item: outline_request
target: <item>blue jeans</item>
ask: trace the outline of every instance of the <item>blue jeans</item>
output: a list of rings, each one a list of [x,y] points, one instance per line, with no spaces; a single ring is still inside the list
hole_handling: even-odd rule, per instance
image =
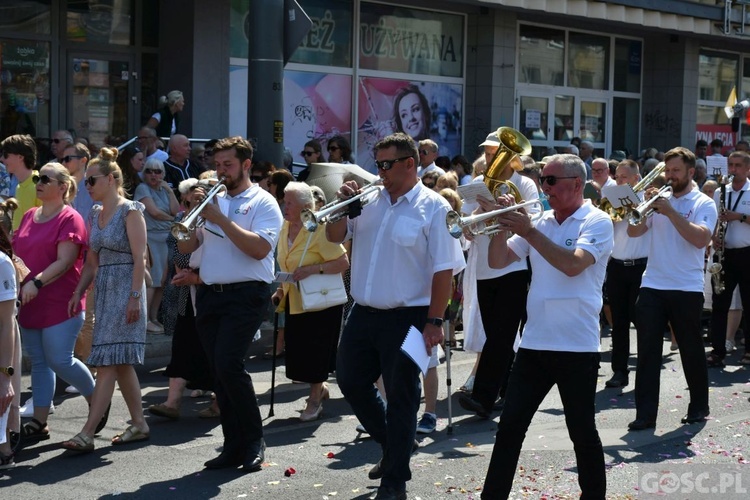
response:
[[[55,390],[55,373],[69,384],[77,388],[83,396],[90,396],[94,389],[94,380],[90,372],[82,362],[72,356],[75,342],[84,319],[84,312],[77,315],[56,325],[40,329],[20,328],[22,335],[22,342],[32,362],[32,379],[34,407],[50,407]]]
[[[481,498],[485,500],[492,499],[507,499],[510,493],[523,441],[533,416],[552,387],[556,384],[560,393],[569,435],[574,445],[582,499],[604,499],[606,491],[605,465],[602,445],[595,423],[595,395],[600,356],[597,352],[566,352],[529,350],[520,348],[512,367],[506,395],[506,402],[498,424],[496,439]]]
[[[337,365],[337,377],[340,389],[362,425],[383,449],[381,486],[402,490],[411,476],[409,461],[416,432],[416,418],[421,395],[420,370],[400,349],[409,327],[413,325],[419,328],[426,324],[428,307],[416,307],[387,310],[375,310],[355,304],[342,335],[338,350]],[[373,384],[382,373],[388,401],[387,408]]]

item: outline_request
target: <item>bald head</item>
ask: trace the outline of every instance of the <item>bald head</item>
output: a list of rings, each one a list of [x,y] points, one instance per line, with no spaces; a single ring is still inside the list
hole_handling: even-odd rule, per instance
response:
[[[609,177],[609,164],[604,158],[598,158],[593,161],[591,166],[592,176],[593,180],[602,187],[606,183]]]
[[[169,155],[171,160],[180,165],[184,163],[190,155],[191,149],[190,143],[187,137],[181,134],[175,134],[170,138],[169,145]]]

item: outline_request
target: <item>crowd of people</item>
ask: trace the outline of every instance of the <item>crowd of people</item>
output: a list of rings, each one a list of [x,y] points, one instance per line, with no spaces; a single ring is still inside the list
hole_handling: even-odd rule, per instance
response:
[[[9,411],[7,443],[0,444],[0,469],[14,466],[18,442],[29,444],[52,437],[49,421],[57,376],[90,403],[84,426],[61,446],[82,453],[94,450],[94,436],[106,427],[115,384],[119,384],[131,418],[130,425],[111,439],[114,446],[150,439],[135,366],[143,363],[147,333],[173,336],[167,399],[146,409],[152,415],[176,421],[186,389],[194,396],[213,393],[213,404],[199,416],[219,419],[224,437],[222,454],[205,462],[205,467],[259,471],[266,456],[262,422],[252,381],[244,366],[244,356],[264,320],[278,314],[279,337],[267,357],[285,357],[287,378],[310,386],[299,420],[321,419],[332,373],[363,429],[382,447],[382,458],[367,475],[381,483],[375,498],[406,498],[410,456],[418,446],[415,435],[437,430],[437,345],[457,346],[456,330],[463,331],[463,349],[476,353],[476,363],[457,400],[464,409],[484,419],[502,411],[482,498],[505,498],[510,491],[522,443],[534,413],[553,385],[558,385],[578,465],[580,486],[585,497],[604,498],[606,488],[602,445],[596,427],[594,402],[602,336],[611,331],[612,353],[607,389],[630,385],[630,355],[636,354],[634,432],[656,427],[665,332],[682,359],[690,396],[683,423],[697,423],[709,417],[708,367],[722,367],[737,345],[743,307],[750,304],[750,278],[743,263],[750,245],[750,200],[741,199],[750,186],[750,155],[742,142],[725,158],[720,144],[709,145],[726,161],[726,170],[706,171],[707,144],[661,152],[650,147],[634,158],[625,151],[614,151],[610,160],[595,157],[593,144],[582,140],[539,160],[513,154],[498,165],[504,145],[499,132],[491,132],[478,147],[476,158],[440,156],[440,145],[428,137],[416,140],[401,131],[383,138],[373,149],[381,185],[347,216],[309,231],[300,217],[331,201],[309,176],[313,163],[352,164],[352,148],[343,135],[327,139],[327,159],[319,141],[309,140],[300,154],[307,167],[298,174],[254,158],[253,146],[240,136],[213,140],[194,149],[178,127],[184,97],[176,91],[126,147],[93,150],[64,130],[53,134],[49,161],[41,161],[33,138],[17,134],[3,140],[0,185],[8,227],[0,231],[0,274],[5,284],[0,301],[0,415]],[[300,282],[319,275],[342,275],[350,302],[312,309],[305,307]],[[425,409],[420,416],[420,370],[399,348],[413,325],[432,360],[424,377]],[[634,205],[615,210],[605,197],[610,187],[634,186],[639,208],[648,207],[646,217],[632,219]],[[32,399],[20,405],[20,344],[32,360]],[[483,223],[462,223],[459,239],[446,228],[446,215],[452,210],[467,216],[491,213]],[[208,195],[214,198],[200,211],[204,224],[177,233],[171,229]],[[344,176],[335,197],[342,202],[360,193],[363,184]],[[711,305],[711,352],[703,349],[704,302]],[[467,195],[483,183],[489,196]],[[637,329],[637,346],[630,346],[630,324]],[[519,211],[511,206],[535,199],[537,203]],[[167,149],[159,146],[162,133],[171,136]],[[747,345],[739,363],[750,364]]]

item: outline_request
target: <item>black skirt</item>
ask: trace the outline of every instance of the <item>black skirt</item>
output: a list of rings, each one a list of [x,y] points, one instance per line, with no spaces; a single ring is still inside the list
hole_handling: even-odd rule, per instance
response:
[[[189,389],[213,390],[213,381],[207,357],[199,338],[195,321],[192,302],[189,297],[185,307],[185,315],[178,315],[172,340],[172,347],[171,360],[164,373],[168,378],[182,378],[187,380]]]
[[[286,374],[289,379],[309,383],[320,383],[326,381],[331,368],[331,361],[334,357],[340,333],[343,309],[343,304],[319,311],[289,315],[287,306],[285,333],[285,358]]]

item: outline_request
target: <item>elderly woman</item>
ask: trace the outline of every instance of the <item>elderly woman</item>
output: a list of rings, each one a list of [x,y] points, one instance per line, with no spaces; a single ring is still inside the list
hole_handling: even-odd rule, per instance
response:
[[[31,359],[34,416],[22,429],[23,439],[40,440],[49,439],[47,419],[55,389],[56,374],[75,387],[90,401],[94,388],[94,379],[84,364],[73,356],[74,343],[83,323],[82,300],[79,296],[79,314],[68,316],[67,300],[80,281],[87,238],[86,226],[80,214],[69,205],[76,192],[76,181],[60,163],[49,163],[41,168],[39,175],[34,177],[37,197],[43,205],[25,212],[19,228],[14,232],[13,245],[17,254],[30,270],[20,291],[21,305],[18,318],[24,345]]]
[[[151,274],[152,282],[147,291],[148,317],[147,332],[154,333],[164,333],[164,327],[158,320],[159,311],[163,294],[163,286],[166,276],[167,256],[168,252],[167,237],[170,233],[171,224],[179,210],[179,203],[173,191],[164,179],[164,167],[162,162],[156,159],[149,159],[146,163],[144,169],[144,182],[136,188],[134,199],[144,204],[149,251],[151,256]]]
[[[328,377],[333,339],[340,332],[343,305],[312,312],[304,312],[297,287],[289,283],[283,283],[272,296],[272,300],[286,316],[286,376],[292,380],[310,383],[310,392],[306,406],[299,419],[303,421],[311,421],[320,418],[323,400],[328,398],[328,389],[325,383]],[[279,239],[277,260],[282,271],[292,273],[296,282],[314,274],[338,274],[347,269],[349,265],[343,246],[331,243],[326,238],[324,225],[320,225],[313,234],[303,230],[300,216],[303,209],[314,207],[314,199],[310,187],[303,183],[291,182],[285,188],[284,221]]]
[[[157,137],[170,137],[180,131],[179,123],[180,121],[179,113],[184,109],[185,103],[184,97],[182,92],[178,90],[174,90],[169,92],[166,96],[161,96],[158,103],[158,111],[152,115],[146,125],[156,130]]]

